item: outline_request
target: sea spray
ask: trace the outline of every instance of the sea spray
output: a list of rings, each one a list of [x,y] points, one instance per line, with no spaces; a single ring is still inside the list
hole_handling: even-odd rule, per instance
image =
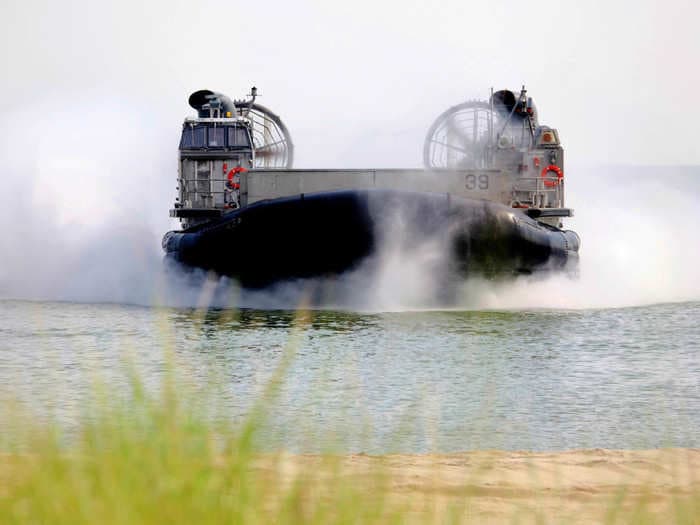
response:
[[[461,292],[463,303],[478,297],[475,307],[484,308],[601,308],[696,300],[700,297],[700,245],[697,228],[700,223],[700,167],[632,167],[608,166],[583,168],[571,167],[568,171],[570,205],[576,209],[576,218],[565,224],[578,232],[582,240],[578,278],[572,279],[565,274],[536,275],[509,282],[485,282],[477,280],[464,283]]]
[[[471,279],[455,282],[445,267],[445,235],[430,238],[410,230],[406,216],[410,211],[400,209],[387,219],[376,252],[359,266],[340,276],[278,283],[264,290],[241,290],[234,280],[212,276],[203,271],[167,268],[159,245],[162,232],[153,230],[153,199],[145,189],[132,195],[130,210],[142,208],[144,213],[85,217],[83,223],[66,223],[55,220],[62,202],[38,204],[35,198],[43,189],[32,181],[32,171],[22,173],[17,163],[10,163],[8,187],[1,213],[6,228],[0,277],[0,293],[2,297],[196,307],[207,303],[218,307],[293,308],[304,298],[312,298],[312,307],[386,311],[451,308],[572,308],[609,307],[700,299],[700,279],[697,263],[700,258],[696,229],[700,223],[698,167],[568,167],[566,178],[570,206],[576,209],[576,217],[565,224],[580,233],[582,244],[578,277],[555,273],[499,280]],[[99,199],[110,199],[110,179],[105,179]],[[446,281],[451,293],[444,294]]]

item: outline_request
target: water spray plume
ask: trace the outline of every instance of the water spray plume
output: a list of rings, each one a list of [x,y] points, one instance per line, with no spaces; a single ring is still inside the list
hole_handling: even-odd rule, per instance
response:
[[[338,277],[281,282],[262,290],[242,290],[232,279],[215,277],[200,271],[184,271],[163,264],[159,235],[169,227],[164,217],[173,193],[175,162],[171,154],[175,136],[135,144],[130,132],[134,119],[142,118],[142,113],[125,114],[122,108],[103,108],[100,118],[114,114],[109,141],[95,133],[88,149],[76,158],[56,157],[58,151],[69,150],[67,137],[85,134],[85,120],[78,121],[70,107],[59,114],[61,126],[50,133],[54,143],[34,149],[18,141],[23,134],[5,133],[11,139],[2,146],[5,166],[0,218],[5,226],[0,268],[0,297],[22,299],[130,303],[150,305],[293,308],[308,294],[312,307],[379,311],[446,308],[603,308],[700,299],[700,277],[696,266],[700,256],[696,225],[700,224],[700,167],[623,167],[587,168],[569,164],[566,175],[568,201],[578,212],[566,225],[579,231],[583,240],[578,278],[561,275],[538,275],[498,281],[480,279],[454,280],[448,259],[450,231],[435,236],[412,230],[411,209],[398,207],[382,219],[375,252],[355,268]],[[13,129],[31,126],[19,113],[5,123]]]

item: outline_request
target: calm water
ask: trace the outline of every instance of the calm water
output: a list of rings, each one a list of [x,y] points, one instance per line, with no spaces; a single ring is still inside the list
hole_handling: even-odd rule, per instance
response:
[[[244,417],[286,355],[291,357],[262,438],[265,445],[305,452],[327,448],[357,451],[451,451],[481,448],[549,450],[585,447],[627,448],[669,446],[700,447],[700,302],[609,309],[386,313],[370,314],[317,311],[305,319],[286,311],[168,309],[130,306],[14,301],[0,301],[0,393],[29,402],[38,410],[49,410],[66,423],[76,420],[96,379],[106,380],[115,393],[128,389],[123,362],[133,360],[148,383],[156,384],[163,373],[166,351],[172,348],[186,378],[198,386],[219,384],[214,401],[231,420]]]

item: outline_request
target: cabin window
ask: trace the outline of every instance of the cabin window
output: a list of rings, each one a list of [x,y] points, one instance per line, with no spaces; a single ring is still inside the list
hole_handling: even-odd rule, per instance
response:
[[[206,147],[206,128],[202,127],[194,127],[186,126],[183,130],[180,146],[180,149],[187,149],[202,148]]]
[[[193,129],[193,148],[204,148],[206,145],[206,128],[202,127],[198,127]]]
[[[183,130],[180,145],[180,149],[221,148],[228,146],[230,148],[250,148],[250,137],[247,129],[243,127],[226,127],[186,126]]]
[[[225,147],[225,129],[221,127],[217,128],[213,127],[208,129],[208,143],[209,147]]]
[[[193,128],[189,127],[185,127],[183,130],[180,145],[180,149],[188,149],[193,147]]]
[[[228,130],[228,145],[230,148],[239,147],[249,148],[250,146],[249,136],[247,130],[242,127],[229,127]]]

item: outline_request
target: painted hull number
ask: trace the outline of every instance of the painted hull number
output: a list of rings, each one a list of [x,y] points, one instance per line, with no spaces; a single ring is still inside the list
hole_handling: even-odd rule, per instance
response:
[[[467,190],[489,190],[489,176],[486,174],[481,174],[477,175],[472,173],[465,175],[465,186]]]

